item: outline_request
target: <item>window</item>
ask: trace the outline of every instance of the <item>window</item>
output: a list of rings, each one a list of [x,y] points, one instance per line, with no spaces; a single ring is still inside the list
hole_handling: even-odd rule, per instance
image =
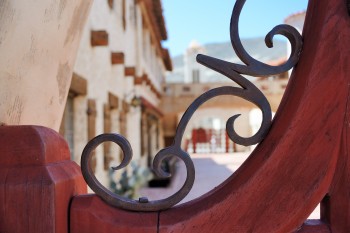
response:
[[[75,96],[70,93],[67,99],[67,101],[61,125],[60,131],[61,135],[65,138],[68,144],[70,151],[72,161],[74,158],[74,97]]]

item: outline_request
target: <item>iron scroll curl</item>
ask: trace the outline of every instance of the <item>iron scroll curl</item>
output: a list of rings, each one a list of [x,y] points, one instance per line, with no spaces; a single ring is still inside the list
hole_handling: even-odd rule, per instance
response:
[[[223,95],[230,95],[242,98],[256,105],[262,112],[262,122],[260,128],[256,134],[247,138],[242,137],[236,133],[234,126],[234,122],[241,115],[235,115],[229,118],[226,124],[226,130],[231,140],[241,145],[247,146],[256,144],[262,141],[265,137],[270,129],[272,116],[271,107],[266,98],[258,88],[242,75],[243,74],[254,76],[265,76],[278,74],[289,70],[297,64],[302,47],[302,38],[299,32],[294,28],[288,25],[279,25],[274,28],[266,35],[265,42],[268,47],[273,47],[273,37],[278,34],[286,37],[289,41],[291,45],[292,51],[290,56],[286,63],[278,66],[271,66],[256,60],[247,53],[242,44],[239,35],[238,27],[239,17],[246,0],[237,0],[233,9],[230,27],[230,34],[232,46],[238,56],[245,65],[232,63],[204,55],[197,55],[197,62],[225,76],[238,84],[241,87],[225,86],[209,90],[197,98],[188,108],[181,119],[178,125],[173,143],[170,147],[160,150],[154,158],[152,166],[155,173],[161,177],[168,177],[172,174],[165,173],[161,168],[162,161],[169,157],[176,157],[180,159],[185,163],[187,175],[183,186],[174,194],[164,199],[154,201],[150,201],[146,198],[141,198],[138,200],[129,199],[118,195],[110,191],[99,182],[95,176],[90,166],[90,162],[93,155],[93,151],[99,145],[105,142],[113,142],[120,146],[123,153],[123,159],[119,166],[111,168],[115,171],[126,167],[130,162],[132,158],[132,149],[130,144],[127,139],[120,135],[116,134],[103,134],[96,137],[87,144],[83,151],[81,161],[81,167],[83,176],[90,188],[107,203],[115,207],[133,211],[157,211],[170,208],[181,201],[190,191],[194,183],[195,177],[195,170],[194,165],[188,153],[181,148],[181,144],[185,130],[190,120],[197,109],[204,103],[215,97]]]

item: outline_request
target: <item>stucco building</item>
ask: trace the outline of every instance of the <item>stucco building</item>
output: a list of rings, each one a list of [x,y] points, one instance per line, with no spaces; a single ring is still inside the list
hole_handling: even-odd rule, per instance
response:
[[[81,42],[78,53],[64,115],[60,130],[68,142],[71,150],[72,159],[79,163],[81,154],[86,143],[94,137],[103,133],[119,133],[128,139],[133,149],[133,161],[140,166],[148,166],[151,157],[163,146],[162,115],[159,107],[163,84],[165,80],[165,71],[173,69],[168,50],[162,47],[161,41],[168,39],[162,12],[161,0],[141,0],[137,1],[129,0],[96,0],[93,4],[88,21],[84,28]],[[110,167],[119,164],[121,152],[117,145],[106,143],[95,149],[96,158],[93,165],[97,177],[102,184],[109,186]]]
[[[174,67],[175,72],[171,74],[167,77],[168,81],[165,88],[166,92],[162,102],[162,107],[165,113],[164,130],[167,144],[171,142],[174,136],[176,131],[175,127],[188,107],[195,99],[208,90],[219,87],[229,85],[238,87],[237,83],[233,82],[226,77],[196,62],[196,57],[199,53],[217,57],[222,57],[226,60],[237,63],[240,62],[231,47],[230,43],[213,44],[204,46],[200,45],[196,42],[191,42],[189,46],[182,56],[183,63],[177,62],[179,65]],[[260,128],[261,120],[261,114],[260,110],[253,110],[257,107],[239,97],[226,95],[217,97],[209,101],[196,111],[186,129],[185,138],[183,145],[190,153],[213,152],[211,153],[247,151],[249,148],[235,144],[228,138],[225,129],[227,119],[236,114],[241,114],[235,127],[238,133],[244,137],[248,137],[252,135]],[[276,111],[285,89],[288,82],[288,73],[286,72],[279,75],[268,77],[248,77],[259,89],[263,91],[270,103],[273,111]],[[269,54],[262,38],[253,38],[244,40],[247,46],[247,49],[254,52],[255,57],[264,57],[263,62],[273,65],[278,65],[286,61],[287,57],[287,46],[285,42],[277,41],[279,47],[275,53],[271,55]]]

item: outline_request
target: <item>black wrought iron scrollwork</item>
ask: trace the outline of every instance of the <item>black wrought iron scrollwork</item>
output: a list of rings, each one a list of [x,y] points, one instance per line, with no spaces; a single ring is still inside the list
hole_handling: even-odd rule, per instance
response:
[[[270,66],[254,59],[248,54],[241,43],[238,31],[238,26],[239,16],[246,0],[237,0],[232,13],[230,28],[230,33],[232,45],[236,53],[245,65],[236,64],[214,58],[204,55],[197,55],[197,61],[202,64],[222,74],[238,84],[241,87],[225,86],[213,89],[206,92],[197,98],[187,109],[179,123],[174,140],[173,145],[159,151],[155,157],[153,163],[153,168],[156,174],[161,177],[167,177],[171,175],[165,172],[161,168],[162,161],[169,157],[174,156],[182,160],[185,164],[187,172],[186,180],[180,190],[171,196],[162,200],[150,201],[147,198],[143,197],[138,200],[133,200],[117,195],[106,188],[96,179],[90,166],[90,162],[92,155],[92,151],[99,145],[104,142],[114,142],[120,146],[124,155],[122,162],[118,167],[111,168],[117,170],[126,167],[132,159],[132,149],[128,141],[120,135],[116,134],[103,134],[92,139],[85,148],[82,154],[81,165],[84,178],[92,190],[110,205],[128,210],[137,211],[156,211],[170,208],[182,200],[190,191],[193,185],[195,177],[195,170],[194,165],[189,155],[181,147],[181,142],[188,123],[195,112],[202,104],[215,97],[223,95],[233,95],[244,99],[256,105],[262,112],[262,121],[261,126],[257,133],[251,137],[245,138],[237,134],[234,128],[234,122],[241,115],[235,115],[228,119],[226,126],[226,130],[231,140],[239,144],[246,146],[256,144],[262,141],[268,132],[271,124],[272,115],[270,106],[266,98],[261,91],[248,80],[240,74],[255,76],[265,76],[277,74],[285,72],[293,67],[298,61],[302,46],[302,38],[298,31],[289,25],[281,25],[277,26],[268,33],[265,39],[265,43],[269,47],[273,46],[272,40],[275,35],[279,34],[287,37],[292,47],[292,51],[290,56],[286,63],[278,66]]]
[[[118,170],[126,167],[130,162],[132,158],[132,149],[130,143],[123,136],[116,134],[102,134],[91,140],[83,150],[81,161],[81,168],[83,176],[90,188],[99,196],[110,205],[128,210],[139,211],[155,211],[168,208],[176,204],[186,196],[190,190],[194,182],[194,166],[192,161],[188,154],[180,149],[182,148],[172,147],[161,150],[156,156],[153,162],[154,171],[161,177],[166,177],[170,175],[164,172],[161,168],[161,162],[169,156],[175,156],[184,161],[187,171],[187,178],[182,188],[172,196],[159,201],[149,201],[146,197],[142,197],[138,200],[132,200],[116,194],[112,192],[102,185],[96,178],[91,168],[90,163],[92,152],[97,146],[105,142],[113,142],[119,145],[123,153],[123,159],[120,165],[116,167],[112,167],[113,170]]]

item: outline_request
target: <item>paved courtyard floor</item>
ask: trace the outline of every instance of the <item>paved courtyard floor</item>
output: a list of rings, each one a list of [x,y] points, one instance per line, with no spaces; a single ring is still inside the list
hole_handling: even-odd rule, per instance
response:
[[[224,181],[236,171],[239,166],[246,160],[250,153],[217,154],[191,154],[196,170],[196,177],[194,185],[192,189],[185,199],[178,204],[187,202],[203,195],[216,187]],[[140,196],[144,196],[149,198],[149,200],[163,199],[171,195],[180,189],[184,182],[186,177],[186,170],[185,166],[182,162],[178,162],[176,174],[174,176],[170,185],[166,188],[144,188],[140,190]],[[310,216],[309,219],[318,219],[321,214],[318,206]]]

